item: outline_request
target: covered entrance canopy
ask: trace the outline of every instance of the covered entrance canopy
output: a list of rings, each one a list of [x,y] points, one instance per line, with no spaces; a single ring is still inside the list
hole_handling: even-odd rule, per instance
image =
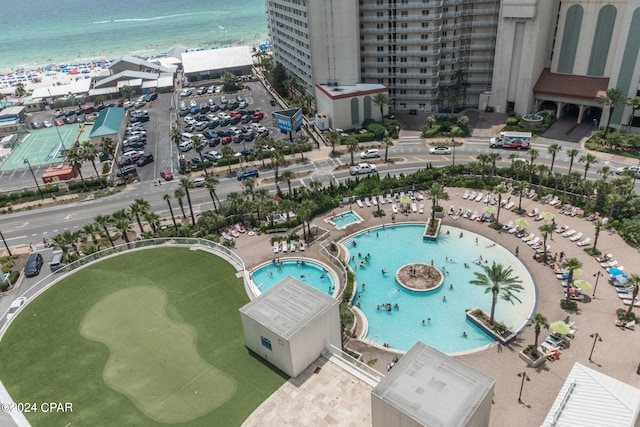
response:
[[[546,101],[550,101],[556,104],[556,115],[559,120],[564,115],[565,107],[570,104],[575,104],[579,107],[577,122],[579,124],[583,122],[586,112],[592,107],[601,108],[601,104],[596,100],[599,96],[605,96],[609,82],[609,78],[552,73],[549,68],[545,68],[539,77],[533,89],[537,107]]]

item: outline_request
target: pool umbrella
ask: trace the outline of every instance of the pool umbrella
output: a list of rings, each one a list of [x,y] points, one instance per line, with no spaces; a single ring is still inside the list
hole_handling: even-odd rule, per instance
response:
[[[515,225],[516,225],[520,227],[527,227],[528,225],[528,221],[525,219],[517,219],[514,221]]]
[[[495,206],[489,206],[491,205],[487,206],[486,206],[483,208],[484,212],[489,213],[495,213],[497,209],[496,208]]]
[[[592,288],[592,284],[585,280],[580,279],[578,280],[574,280],[573,283],[574,286],[582,290],[588,290]]]
[[[622,270],[621,270],[617,268],[610,268],[608,271],[608,273],[614,276],[617,276],[622,274]]]
[[[555,217],[556,216],[552,213],[548,212],[543,212],[539,215],[545,220],[553,220]]]
[[[550,329],[554,332],[559,334],[564,335],[568,334],[570,331],[570,327],[563,321],[555,321],[557,322],[552,322],[550,325]]]

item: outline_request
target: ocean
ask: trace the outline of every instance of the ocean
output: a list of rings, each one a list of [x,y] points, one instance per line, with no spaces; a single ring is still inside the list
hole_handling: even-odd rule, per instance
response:
[[[177,44],[190,48],[205,48],[259,44],[268,41],[268,34],[264,0],[107,0],[21,0],[3,2],[0,15],[0,27],[3,31],[0,47],[0,73],[21,69],[33,69],[47,64],[70,63],[81,63],[93,59],[113,59],[123,54],[149,56],[163,52]]]

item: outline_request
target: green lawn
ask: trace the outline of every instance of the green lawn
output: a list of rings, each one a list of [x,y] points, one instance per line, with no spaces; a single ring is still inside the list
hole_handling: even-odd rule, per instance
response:
[[[248,301],[242,282],[228,263],[206,252],[172,248],[160,248],[134,252],[109,259],[74,274],[49,290],[22,310],[0,343],[0,379],[16,402],[69,402],[73,404],[73,413],[34,413],[25,415],[34,426],[65,425],[80,426],[146,425],[225,426],[240,425],[249,414],[287,379],[285,375],[266,365],[249,353],[245,346],[238,309]]]

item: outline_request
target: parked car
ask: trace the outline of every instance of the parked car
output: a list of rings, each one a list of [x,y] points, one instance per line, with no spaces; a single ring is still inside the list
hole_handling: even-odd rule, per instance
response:
[[[137,169],[135,164],[131,164],[120,168],[121,169],[117,170],[116,175],[118,177],[124,178],[128,178],[137,176]]]
[[[157,99],[158,97],[157,93],[153,92],[155,93],[150,93],[145,96],[146,103],[147,102],[151,102]]]
[[[191,96],[193,93],[192,89],[186,88],[180,92],[180,96],[183,97]]]
[[[447,154],[451,154],[452,152],[451,148],[442,146],[440,147],[434,147],[429,150],[429,153],[432,154],[443,154],[441,155]]]
[[[215,151],[210,151],[203,153],[203,157],[210,161],[215,162],[223,157],[219,152]]]
[[[225,136],[221,138],[221,142],[223,145],[227,145],[231,143],[232,142],[232,138],[229,136]]]
[[[44,261],[42,256],[39,252],[35,252],[30,254],[26,262],[24,269],[24,273],[26,277],[31,277],[35,276],[39,274]]]
[[[259,173],[258,173],[257,169],[247,169],[247,170],[239,172],[237,175],[237,180],[239,180],[240,181],[250,177],[259,177]]]
[[[12,302],[7,313],[6,319],[7,321],[13,318],[24,304],[26,303],[26,297],[19,297]]]
[[[41,129],[43,126],[41,122],[32,122],[31,124],[31,128],[34,129]]]
[[[253,113],[253,121],[260,121],[263,119],[264,115],[264,113],[260,111],[257,111]]]
[[[146,154],[143,155],[142,154],[136,163],[138,167],[141,167],[154,161],[153,155],[149,153]]]
[[[180,151],[185,152],[186,152],[192,149],[193,145],[191,141],[184,141],[178,146],[180,147]]]
[[[361,152],[359,157],[362,159],[378,158],[380,157],[380,153],[379,149],[368,149],[362,152]]]
[[[43,121],[43,127],[48,128],[52,127],[53,125],[51,121]]]
[[[164,170],[160,172],[160,176],[166,181],[170,181],[173,180],[173,176],[171,172],[167,170]]]
[[[64,124],[64,123],[63,119],[57,118],[59,119],[55,119],[54,122],[55,126],[63,126]]]

